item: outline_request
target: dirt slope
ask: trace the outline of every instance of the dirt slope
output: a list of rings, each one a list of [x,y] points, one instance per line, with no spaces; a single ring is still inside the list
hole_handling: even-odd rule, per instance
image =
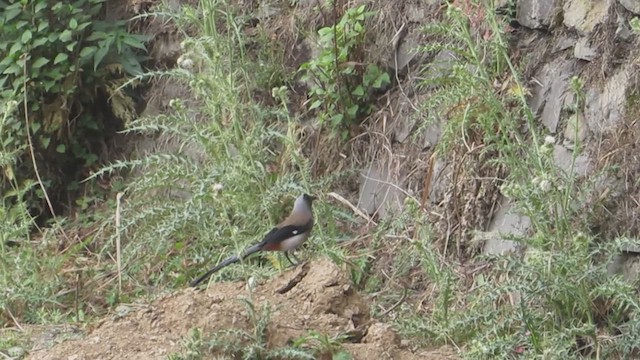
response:
[[[114,315],[104,320],[79,339],[63,341],[50,348],[43,347],[33,350],[27,359],[38,360],[71,359],[166,359],[167,355],[181,351],[181,339],[187,335],[192,328],[201,328],[205,337],[219,330],[238,329],[253,333],[253,321],[243,299],[250,300],[259,317],[263,304],[268,304],[272,311],[265,336],[268,348],[272,349],[282,347],[313,330],[329,335],[348,334],[352,343],[344,344],[344,348],[356,359],[456,359],[455,351],[444,348],[435,350],[409,349],[409,344],[401,345],[399,339],[389,326],[370,319],[368,301],[350,286],[348,276],[329,260],[318,260],[285,271],[282,275],[256,286],[251,292],[245,282],[219,283],[213,284],[206,290],[196,290],[188,289],[159,299],[146,306],[130,307],[130,312],[124,315]],[[225,354],[211,353],[211,357]]]

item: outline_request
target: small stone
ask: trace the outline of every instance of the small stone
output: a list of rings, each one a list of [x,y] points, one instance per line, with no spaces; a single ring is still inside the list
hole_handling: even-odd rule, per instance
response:
[[[595,59],[599,55],[596,49],[590,46],[588,39],[583,37],[578,40],[575,45],[574,50],[574,57],[582,60],[591,61]]]
[[[623,253],[613,258],[611,263],[608,265],[607,272],[609,276],[620,275],[627,281],[632,282],[637,281],[640,277],[640,255],[633,253]]]
[[[395,126],[393,130],[395,139],[397,141],[400,143],[404,143],[408,138],[411,133],[415,127],[417,121],[414,116],[407,114],[403,116],[401,114],[396,118],[394,124]],[[402,98],[399,103],[399,108],[408,108],[410,105],[410,99]]]
[[[570,48],[575,45],[576,41],[576,39],[572,37],[564,36],[562,36],[557,39],[555,46],[554,44],[553,52],[556,52],[563,51]]]
[[[588,173],[590,169],[589,159],[586,155],[582,154],[577,155],[574,161],[574,156],[573,152],[562,145],[556,145],[553,152],[554,164],[560,169],[564,171],[568,174],[570,173],[579,178],[585,177]]]
[[[518,23],[526,27],[533,29],[549,28],[553,18],[554,4],[554,0],[518,0],[516,6],[516,11]]]
[[[121,304],[117,306],[115,310],[115,316],[118,318],[124,317],[132,311],[132,309],[131,307],[126,305]]]
[[[576,60],[564,60],[564,56],[561,56],[544,66],[540,72],[535,75],[537,81],[532,93],[532,97],[530,101],[530,107],[535,114],[540,116],[541,121],[552,134],[556,133],[567,98],[571,94],[569,85],[571,76],[574,74],[574,69],[576,64]]]
[[[618,25],[615,34],[615,40],[620,41],[628,41],[634,34],[629,25],[624,17],[619,16],[617,20]]]
[[[418,40],[419,36],[419,32],[413,32],[408,34],[402,39],[395,52],[393,61],[391,63],[392,67],[395,71],[400,72],[404,70],[420,52],[418,48],[419,46]]]
[[[501,9],[505,9],[509,7],[510,5],[510,0],[496,0],[494,3],[495,8],[496,10]]]
[[[383,218],[398,213],[403,207],[403,202],[406,195],[402,190],[402,180],[392,173],[393,166],[384,164],[378,161],[373,161],[361,174],[358,206],[369,214],[377,214]]]
[[[623,115],[626,109],[626,95],[629,88],[631,86],[630,75],[632,71],[628,65],[612,76],[608,80],[602,89],[598,88],[589,88],[586,92],[585,112],[584,113],[586,121],[590,130],[597,133],[603,133],[616,129],[623,121]]]
[[[629,244],[631,245],[626,245],[626,246],[622,248],[622,251],[629,253],[634,253],[638,255],[640,255],[640,244]]]
[[[21,347],[17,346],[13,346],[6,350],[6,351],[10,358],[18,359],[19,358],[23,357],[26,353],[26,351]]]
[[[249,291],[254,290],[257,286],[258,282],[256,278],[254,276],[250,276],[246,283],[246,289]]]
[[[408,7],[407,11],[405,13],[407,14],[407,18],[409,22],[422,23],[427,16],[426,15],[426,7],[422,4],[421,4],[412,3],[407,5]]]
[[[390,325],[379,323],[374,323],[368,328],[367,334],[363,340],[364,343],[380,344],[386,349],[396,346],[400,344],[400,340],[398,335],[394,332]]]
[[[513,204],[506,198],[502,198],[498,209],[489,226],[489,231],[484,233],[478,233],[478,236],[483,236],[485,241],[484,254],[503,254],[509,252],[516,251],[518,247],[518,243],[514,241],[506,239],[509,236],[522,236],[531,228],[531,220],[526,216],[518,214],[513,211]]]
[[[421,144],[423,149],[428,149],[434,147],[439,141],[442,135],[444,127],[444,122],[439,119],[437,121],[425,127],[423,132]]]
[[[629,11],[637,15],[640,15],[640,0],[620,0],[619,3]]]
[[[556,140],[554,136],[548,135],[544,137],[544,143],[547,145],[551,145],[555,144]]]
[[[428,89],[432,89],[436,87],[439,79],[446,77],[450,73],[457,61],[457,55],[453,51],[449,50],[442,50],[435,56],[433,60],[428,66],[423,75],[424,81]],[[435,84],[429,84],[430,80],[434,80]]]
[[[577,113],[569,117],[564,133],[564,138],[574,144],[577,142],[582,142],[586,139],[587,133],[587,128],[583,113]]]
[[[581,35],[588,35],[594,30],[596,26],[606,22],[609,10],[612,4],[612,0],[602,0],[598,1],[586,0],[568,0],[563,4],[564,21],[564,25],[570,29],[574,29]]]
[[[432,177],[430,182],[430,186],[428,198],[430,203],[437,204],[444,200],[447,189],[450,184],[452,180],[452,166],[446,166],[445,162],[438,158],[436,158],[433,167]]]

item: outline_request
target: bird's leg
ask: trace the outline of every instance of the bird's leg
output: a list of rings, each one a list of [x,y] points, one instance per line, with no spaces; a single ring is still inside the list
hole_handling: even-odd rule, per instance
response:
[[[301,264],[300,260],[298,258],[293,252],[289,253],[290,252],[284,252],[285,255],[287,259],[291,264],[289,267],[295,267]],[[291,260],[292,259],[288,256],[290,255],[295,259],[295,262]]]
[[[287,259],[290,263],[291,265],[295,265],[296,263],[293,262],[289,256],[289,252],[287,251],[285,251],[284,254]],[[295,255],[291,254],[294,258],[295,258]]]

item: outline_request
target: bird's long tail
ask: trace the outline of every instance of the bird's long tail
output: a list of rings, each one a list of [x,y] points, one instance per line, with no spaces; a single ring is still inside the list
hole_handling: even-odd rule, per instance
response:
[[[190,283],[190,287],[195,287],[214,273],[227,266],[237,262],[254,253],[260,250],[262,244],[258,244],[246,249],[240,257],[235,255],[228,258],[223,261],[208,271],[203,275]]]

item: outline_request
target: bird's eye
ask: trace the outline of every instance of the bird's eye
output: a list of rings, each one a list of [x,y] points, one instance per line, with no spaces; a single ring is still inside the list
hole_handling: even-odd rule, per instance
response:
[[[292,231],[293,235],[297,235],[298,234],[298,230],[294,230]]]

